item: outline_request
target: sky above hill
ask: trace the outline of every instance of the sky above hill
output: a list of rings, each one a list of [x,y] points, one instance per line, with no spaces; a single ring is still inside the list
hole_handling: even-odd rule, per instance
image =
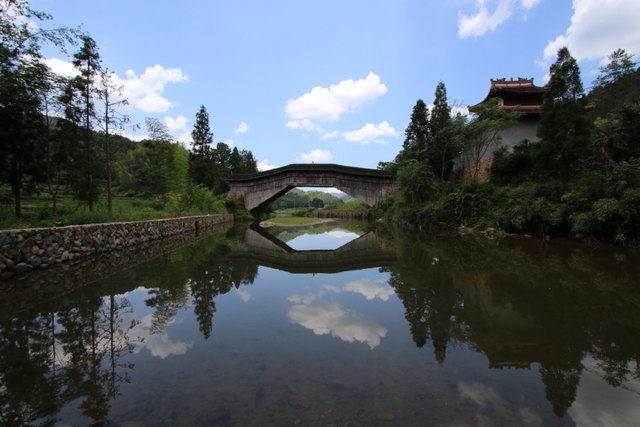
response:
[[[201,104],[208,109],[214,141],[253,151],[262,170],[292,163],[335,163],[374,169],[379,161],[391,161],[400,149],[413,106],[418,98],[432,104],[437,82],[445,82],[450,103],[458,110],[481,101],[487,94],[491,78],[534,78],[536,84],[543,85],[558,48],[566,45],[580,64],[584,86],[588,89],[608,54],[620,47],[640,57],[640,0],[338,0],[307,1],[295,0],[187,0],[182,2],[158,0],[31,0],[31,7],[53,14],[55,24],[82,28],[97,41],[104,66],[115,73],[115,79],[124,86],[130,105],[124,111],[140,129],[126,128],[125,135],[138,140],[145,137],[144,119],[151,116],[165,123],[175,138],[189,147],[195,116]],[[46,49],[47,62],[57,73],[72,73],[69,58],[51,47]]]

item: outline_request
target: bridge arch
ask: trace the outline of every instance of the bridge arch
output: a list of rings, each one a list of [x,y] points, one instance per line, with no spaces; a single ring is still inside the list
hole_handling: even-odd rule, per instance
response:
[[[334,187],[371,206],[375,206],[381,198],[391,193],[393,186],[393,177],[388,171],[353,167],[333,164],[293,164],[267,171],[250,174],[237,174],[227,178],[230,186],[229,194],[243,202],[245,207],[248,211],[255,211],[267,205],[295,187]]]

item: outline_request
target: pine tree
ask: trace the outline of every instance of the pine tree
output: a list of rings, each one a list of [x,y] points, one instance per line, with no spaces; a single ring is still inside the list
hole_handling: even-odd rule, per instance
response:
[[[36,179],[37,172],[43,169],[41,162],[44,158],[45,145],[42,140],[44,121],[41,113],[44,93],[48,84],[49,75],[42,61],[41,47],[45,42],[59,47],[72,39],[75,33],[65,28],[47,29],[44,24],[51,19],[50,15],[30,8],[27,0],[3,1],[0,10],[0,179],[8,182],[12,188],[15,201],[15,213],[18,218],[21,214],[21,192],[27,180],[32,184]]]
[[[544,97],[538,134],[541,138],[537,167],[544,175],[556,177],[565,182],[576,172],[589,155],[591,150],[590,142],[591,124],[588,118],[579,67],[567,48],[563,47],[558,52],[557,60],[550,68],[550,78]]]
[[[112,81],[113,74],[107,69],[99,71],[99,78],[97,92],[101,107],[101,112],[100,119],[98,123],[103,133],[106,177],[107,203],[108,212],[112,212],[112,182],[113,166],[111,156],[110,144],[111,134],[114,128],[121,130],[129,120],[128,116],[122,114],[118,111],[119,107],[128,105],[128,99],[118,99],[123,95],[124,87],[114,85]]]
[[[96,118],[96,111],[94,101],[96,93],[97,76],[101,69],[100,58],[95,40],[86,35],[80,37],[82,44],[81,48],[74,56],[73,64],[80,71],[80,75],[72,81],[80,95],[81,105],[79,109],[80,115],[80,124],[84,129],[84,154],[81,165],[80,179],[75,183],[78,197],[81,200],[87,201],[89,210],[93,211],[94,204],[98,199],[100,189],[98,183],[98,177],[96,171],[100,171],[100,165],[97,160],[95,151],[93,133],[93,124]]]
[[[608,56],[609,62],[607,65],[599,68],[600,74],[596,79],[594,83],[597,86],[604,86],[616,82],[625,76],[633,73],[636,69],[636,64],[632,59],[634,55],[627,54],[624,49],[618,49]]]
[[[214,187],[214,174],[212,160],[213,152],[212,148],[213,134],[210,130],[209,121],[209,115],[203,104],[196,115],[196,119],[192,133],[192,149],[189,158],[189,173],[191,178],[195,183],[204,185],[210,189]]]
[[[424,161],[426,152],[429,134],[429,112],[426,105],[422,99],[418,99],[413,108],[412,113],[410,118],[410,122],[405,131],[405,138],[402,149],[396,157],[395,162],[397,166],[411,159],[420,161]]]
[[[446,88],[441,80],[436,87],[435,94],[434,105],[428,127],[429,131],[429,144],[427,150],[427,156],[428,162],[434,174],[439,177],[441,182],[444,182],[449,176],[453,166],[453,158],[457,154],[451,137],[447,134],[447,130],[451,123],[451,110],[448,104]]]
[[[192,150],[197,157],[201,158],[205,158],[210,151],[213,140],[213,134],[210,130],[208,112],[203,104],[196,115],[196,119],[192,133]]]

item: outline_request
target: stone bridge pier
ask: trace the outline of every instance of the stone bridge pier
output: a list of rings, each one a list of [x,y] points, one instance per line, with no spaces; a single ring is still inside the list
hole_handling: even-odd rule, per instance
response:
[[[241,200],[248,211],[254,212],[267,205],[295,187],[334,187],[371,206],[375,206],[381,198],[390,194],[393,189],[393,177],[388,171],[352,167],[332,164],[294,164],[267,171],[250,174],[239,174],[233,175],[227,180],[230,186],[229,195]]]

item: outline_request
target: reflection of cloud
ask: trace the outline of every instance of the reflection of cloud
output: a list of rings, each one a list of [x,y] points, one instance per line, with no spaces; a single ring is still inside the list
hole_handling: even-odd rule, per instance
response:
[[[330,285],[326,284],[328,285],[323,285],[323,288],[331,292],[338,293],[342,292],[341,291],[339,287],[332,285]]]
[[[378,346],[381,340],[387,333],[387,329],[373,322],[355,318],[343,309],[335,302],[319,302],[321,303],[302,305],[295,305],[290,308],[288,315],[291,321],[311,330],[318,335],[323,335],[330,334],[347,342],[352,342],[357,341],[367,343],[372,349]]]
[[[476,419],[475,425],[489,425],[496,424],[497,419],[504,424],[508,424],[530,426],[543,426],[543,420],[537,414],[527,407],[514,405],[499,396],[494,388],[477,382],[469,383],[462,381],[458,381],[458,390],[461,400],[469,400],[482,408],[491,408],[498,416],[494,419],[489,419],[481,411],[477,411],[475,415]]]
[[[344,287],[344,290],[361,294],[368,300],[371,300],[377,297],[384,301],[388,300],[390,296],[394,294],[394,289],[387,285],[383,286],[379,286],[369,279],[364,278],[360,280],[347,283]],[[383,279],[376,282],[386,283]]]
[[[149,350],[152,356],[156,356],[163,359],[171,355],[184,355],[192,346],[194,342],[172,341],[166,332],[158,334],[152,334],[150,330],[153,315],[149,314],[140,319],[140,323],[130,332],[130,336],[136,336],[142,339],[134,351],[135,353],[139,352],[141,348],[145,347]]]
[[[325,233],[329,235],[336,238],[346,238],[348,237],[353,238],[357,238],[360,236],[356,233],[352,232],[348,232],[341,230],[334,230],[327,233]]]
[[[239,296],[242,300],[242,301],[246,303],[247,302],[251,299],[251,295],[249,292],[242,290],[237,290],[238,297]]]
[[[637,425],[640,418],[640,397],[637,392],[640,388],[640,380],[630,380],[625,384],[625,388],[613,388],[589,369],[582,372],[580,384],[575,401],[568,411],[576,424],[583,426],[608,426]],[[585,367],[592,367],[596,364],[592,361],[586,361]]]
[[[288,299],[288,301],[297,304],[303,304],[307,305],[312,303],[316,298],[323,296],[326,292],[322,290],[316,293],[309,293],[305,295],[301,295],[297,294],[291,295]]]
[[[471,383],[460,381],[458,384],[458,390],[462,400],[468,399],[480,406],[485,406],[489,404],[499,405],[504,403],[504,401],[496,392],[494,388],[477,382]]]

